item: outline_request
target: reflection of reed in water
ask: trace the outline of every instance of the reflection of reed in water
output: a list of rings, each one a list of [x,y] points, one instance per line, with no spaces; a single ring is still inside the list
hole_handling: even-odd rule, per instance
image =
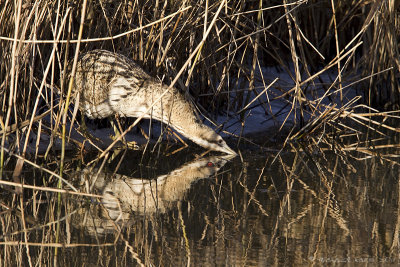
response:
[[[157,212],[164,213],[169,209],[173,207],[173,204],[182,199],[190,188],[191,184],[197,180],[207,178],[214,174],[230,160],[235,156],[230,155],[213,156],[196,160],[186,164],[175,170],[165,175],[162,175],[153,180],[146,180],[117,174],[113,176],[104,172],[97,174],[96,170],[91,172],[87,169],[84,169],[81,174],[81,179],[85,181],[89,180],[89,184],[93,183],[91,178],[96,179],[94,183],[94,188],[97,193],[103,196],[101,202],[107,213],[99,216],[99,218],[81,221],[84,226],[88,228],[96,227],[96,232],[100,233],[107,229],[111,230],[114,229],[114,221],[127,220],[134,211],[140,214],[149,214]]]

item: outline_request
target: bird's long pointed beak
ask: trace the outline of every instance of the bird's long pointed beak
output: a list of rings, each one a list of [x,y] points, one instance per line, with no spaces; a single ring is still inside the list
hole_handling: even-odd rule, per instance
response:
[[[223,147],[221,152],[222,152],[235,156],[239,155],[232,149],[227,145]]]

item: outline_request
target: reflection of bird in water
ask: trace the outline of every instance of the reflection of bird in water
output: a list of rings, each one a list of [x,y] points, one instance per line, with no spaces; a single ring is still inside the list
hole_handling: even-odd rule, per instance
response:
[[[196,116],[194,106],[175,88],[171,88],[165,93],[168,87],[149,75],[133,61],[122,55],[103,50],[94,50],[83,55],[78,62],[75,80],[75,90],[80,93],[79,104],[82,111],[90,118],[105,118],[115,114],[128,117],[141,117],[144,113],[144,118],[153,118],[171,126],[184,136],[201,146],[205,148],[230,154],[236,154],[225,142],[222,138],[209,127],[203,124]],[[152,106],[152,102],[160,100]]]
[[[88,168],[77,174],[81,181],[82,185],[92,184],[95,193],[102,195],[100,199],[102,206],[106,209],[99,213],[95,210],[87,209],[84,210],[91,213],[90,220],[84,220],[77,218],[77,223],[83,225],[89,230],[96,226],[96,233],[106,232],[115,229],[114,221],[120,221],[120,223],[128,223],[128,220],[135,214],[145,214],[164,213],[175,207],[177,202],[182,201],[194,182],[203,179],[210,177],[220,170],[228,161],[235,157],[234,155],[222,155],[198,159],[183,165],[167,174],[158,176],[156,179],[148,180],[138,177],[136,178],[124,175],[100,172],[96,169],[92,170]],[[101,213],[106,210],[105,214]]]

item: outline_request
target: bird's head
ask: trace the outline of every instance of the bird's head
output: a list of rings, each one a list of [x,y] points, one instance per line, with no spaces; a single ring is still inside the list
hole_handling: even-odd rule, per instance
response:
[[[191,134],[187,136],[190,139],[194,142],[203,147],[208,149],[225,153],[233,155],[237,155],[237,153],[228,146],[221,136],[216,133],[209,127],[205,125],[198,125],[198,127],[195,127]]]

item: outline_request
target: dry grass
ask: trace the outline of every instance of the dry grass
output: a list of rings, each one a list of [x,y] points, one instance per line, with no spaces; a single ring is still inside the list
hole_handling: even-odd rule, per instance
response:
[[[398,68],[395,38],[396,30],[390,25],[397,25],[394,2],[382,2],[358,1],[354,5],[344,1],[308,1],[273,3],[239,1],[234,3],[204,1],[200,2],[173,2],[141,3],[126,1],[95,1],[83,6],[62,1],[55,1],[24,3],[7,1],[2,4],[0,21],[3,26],[0,33],[1,56],[4,60],[0,70],[1,84],[1,118],[2,132],[2,147],[11,135],[16,137],[6,143],[14,143],[19,155],[25,156],[32,130],[40,125],[49,128],[51,140],[65,136],[64,127],[71,115],[67,113],[70,100],[70,83],[63,74],[68,61],[75,63],[78,53],[98,48],[113,50],[131,57],[136,60],[151,73],[191,94],[202,112],[209,116],[219,113],[239,113],[243,122],[247,113],[257,104],[263,107],[267,116],[273,116],[271,105],[284,99],[291,108],[281,127],[289,120],[298,129],[307,121],[315,124],[328,122],[340,118],[339,114],[346,110],[354,111],[354,104],[345,106],[348,101],[343,91],[350,83],[362,89],[365,102],[370,106],[381,103],[377,108],[390,101],[385,107],[393,110],[398,103],[396,72]],[[272,79],[260,67],[278,65],[292,78],[292,88],[282,88],[280,84],[273,84]],[[51,112],[45,124],[40,114]],[[336,74],[332,82],[327,83],[325,77]],[[393,24],[386,23],[386,17],[392,18]],[[322,95],[318,92],[322,87],[325,91]],[[1,158],[4,165],[4,149]]]

